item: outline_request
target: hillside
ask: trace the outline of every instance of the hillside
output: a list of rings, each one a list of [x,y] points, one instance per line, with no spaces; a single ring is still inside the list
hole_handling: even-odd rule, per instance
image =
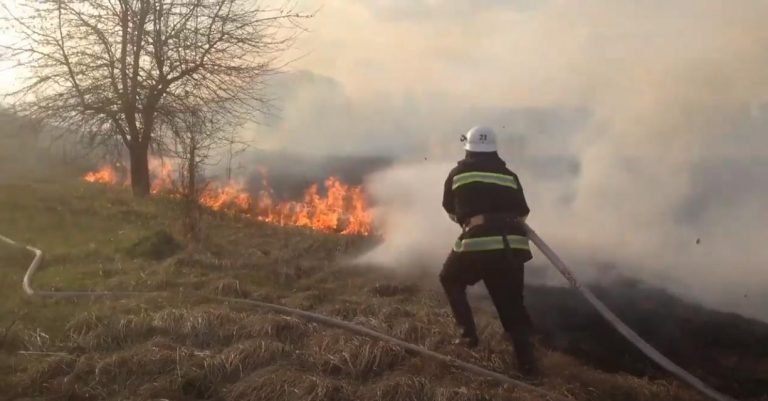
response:
[[[206,239],[201,247],[188,247],[178,234],[179,216],[176,200],[160,198],[137,201],[121,190],[82,183],[75,178],[12,180],[0,185],[0,224],[3,234],[44,249],[46,256],[36,284],[41,289],[164,290],[168,295],[106,300],[46,300],[25,298],[21,291],[20,281],[30,255],[4,246],[0,247],[0,348],[0,393],[11,399],[90,399],[337,400],[534,400],[536,396],[403,351],[391,345],[253,308],[217,303],[189,294],[194,291],[267,301],[342,318],[498,372],[515,375],[511,348],[503,340],[494,316],[482,307],[478,317],[484,343],[475,353],[449,345],[454,332],[449,312],[432,276],[395,277],[371,268],[345,266],[342,260],[371,245],[371,239],[322,234],[301,229],[281,228],[218,214],[205,215]],[[542,348],[544,388],[578,400],[693,400],[701,398],[677,382],[601,372],[563,354]]]

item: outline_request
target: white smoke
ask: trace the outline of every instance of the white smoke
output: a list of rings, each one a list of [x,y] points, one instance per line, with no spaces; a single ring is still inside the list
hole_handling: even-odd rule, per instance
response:
[[[384,243],[360,260],[362,262],[402,269],[420,268],[433,270],[438,267],[448,253],[450,241],[460,233],[460,228],[446,217],[440,206],[442,199],[442,183],[451,165],[445,163],[412,162],[399,165],[370,177],[367,187],[370,195],[377,203],[372,212],[378,228],[386,235]]]
[[[578,132],[570,150],[580,161],[580,173],[575,181],[550,181],[539,179],[521,162],[519,172],[532,208],[531,223],[580,273],[591,280],[597,277],[596,263],[611,263],[631,275],[708,305],[768,320],[768,248],[763,243],[768,236],[768,108],[764,108],[768,91],[768,34],[764,23],[768,2],[703,0],[699,1],[651,2],[552,1],[537,12],[526,16],[527,39],[548,38],[537,43],[556,54],[547,59],[546,74],[504,77],[499,84],[511,88],[541,87],[548,90],[550,107],[574,103],[590,111],[589,124]],[[457,232],[440,208],[440,191],[450,165],[418,165],[410,164],[373,176],[368,182],[385,225],[385,243],[362,260],[393,267],[416,263],[439,268]],[[506,54],[499,56],[503,63],[510,57],[529,67],[537,62]],[[559,82],[564,92],[559,96],[552,91],[552,82],[539,82],[542,77]],[[563,192],[573,195],[569,202],[562,201]]]

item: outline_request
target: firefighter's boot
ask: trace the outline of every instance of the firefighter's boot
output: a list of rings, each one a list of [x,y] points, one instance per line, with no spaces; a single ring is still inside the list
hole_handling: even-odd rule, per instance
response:
[[[529,333],[523,332],[510,336],[514,346],[519,372],[524,376],[531,379],[538,379],[540,375],[539,367],[535,355],[532,341],[531,341]]]

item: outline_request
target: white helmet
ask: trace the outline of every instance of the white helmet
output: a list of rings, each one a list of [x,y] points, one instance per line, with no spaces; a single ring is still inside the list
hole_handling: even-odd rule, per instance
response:
[[[465,140],[465,150],[476,152],[497,152],[496,136],[495,132],[489,127],[477,126],[470,129],[466,135],[461,139]]]

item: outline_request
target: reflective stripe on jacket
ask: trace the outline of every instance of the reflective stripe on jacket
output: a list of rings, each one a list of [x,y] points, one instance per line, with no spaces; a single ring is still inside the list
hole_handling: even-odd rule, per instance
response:
[[[518,183],[514,176],[487,172],[468,172],[454,176],[452,180],[452,189],[454,190],[463,185],[476,182],[480,182],[500,185],[517,189],[519,188]]]
[[[487,237],[470,238],[462,239],[457,239],[454,245],[453,250],[457,252],[486,251],[495,250],[501,250],[505,249],[503,236],[491,236]],[[524,236],[512,235],[507,235],[507,240],[511,249],[527,250],[530,251],[530,247],[528,238]]]

